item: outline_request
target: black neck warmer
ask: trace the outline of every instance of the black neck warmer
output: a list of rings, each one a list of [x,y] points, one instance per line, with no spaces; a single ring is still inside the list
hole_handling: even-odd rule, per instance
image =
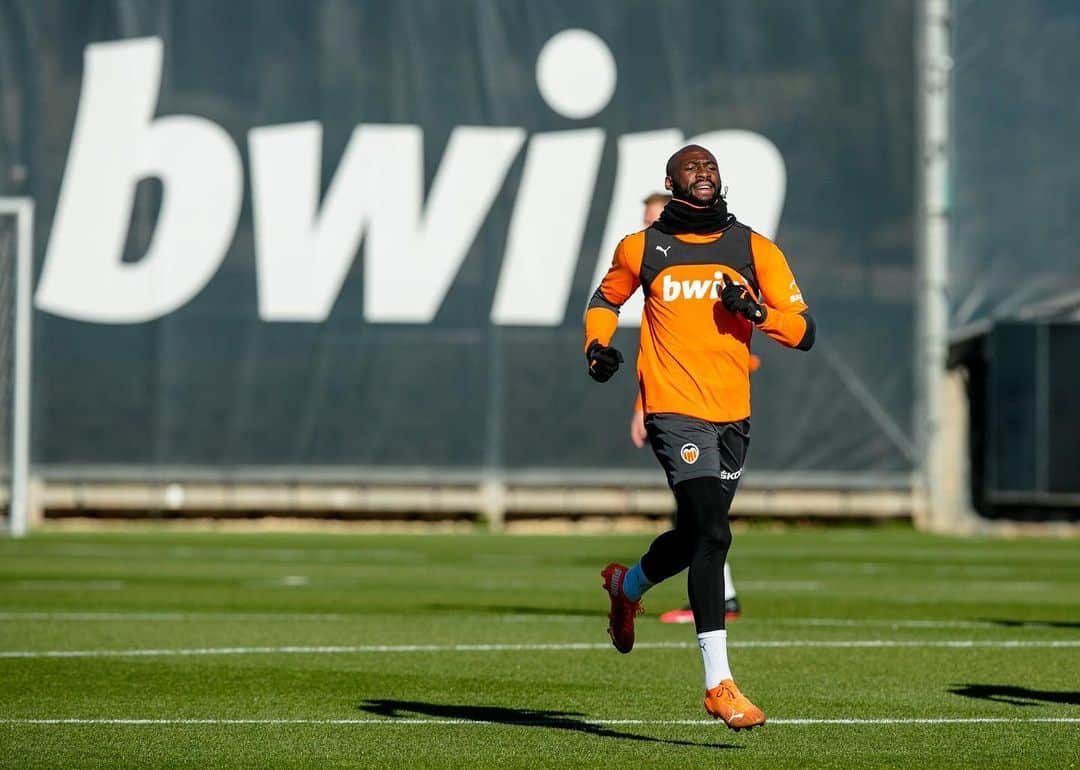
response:
[[[665,207],[653,227],[665,234],[672,235],[692,233],[697,234],[706,234],[722,231],[734,223],[736,217],[728,212],[726,202],[720,197],[715,204],[709,207],[698,207],[680,200],[673,198]]]

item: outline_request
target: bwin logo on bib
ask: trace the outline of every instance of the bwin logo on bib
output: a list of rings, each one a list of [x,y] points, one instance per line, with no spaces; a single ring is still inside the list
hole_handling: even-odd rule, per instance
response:
[[[692,443],[685,443],[680,449],[680,455],[684,462],[692,465],[700,458],[700,451],[698,446]]]
[[[673,280],[669,274],[664,274],[662,285],[662,297],[664,302],[670,302],[682,298],[690,300],[704,299],[709,300],[719,299],[723,284],[723,279],[726,274],[722,271],[715,271],[713,279],[693,280]],[[736,279],[735,283],[739,284],[742,282]]]

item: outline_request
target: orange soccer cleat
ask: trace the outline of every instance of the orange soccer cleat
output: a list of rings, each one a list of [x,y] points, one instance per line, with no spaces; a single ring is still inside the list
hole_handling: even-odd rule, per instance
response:
[[[688,607],[670,610],[663,613],[659,616],[659,621],[663,623],[674,624],[687,624],[694,623],[694,614],[692,609]]]
[[[663,623],[674,624],[690,624],[695,622],[693,610],[688,605],[682,608],[670,610],[663,613],[659,616],[659,621]],[[740,615],[741,609],[737,597],[733,597],[725,601],[725,621],[731,621],[736,620]]]
[[[736,731],[751,728],[765,723],[766,719],[764,712],[741,693],[732,679],[725,679],[715,687],[706,691],[704,705],[707,712],[716,719],[722,719],[728,727]]]
[[[620,653],[629,653],[632,649],[635,641],[634,622],[635,617],[643,612],[640,601],[632,602],[626,598],[622,591],[623,583],[628,568],[620,564],[611,563],[602,570],[601,574],[604,579],[603,586],[609,595],[610,603],[608,632],[614,646]]]

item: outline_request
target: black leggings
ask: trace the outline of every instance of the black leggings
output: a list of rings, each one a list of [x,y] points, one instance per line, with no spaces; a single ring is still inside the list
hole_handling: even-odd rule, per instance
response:
[[[725,628],[724,589],[723,569],[732,539],[728,514],[738,480],[725,480],[712,476],[689,479],[676,484],[673,489],[677,505],[675,527],[657,537],[641,560],[642,571],[650,582],[659,583],[688,567],[688,594],[698,634]]]

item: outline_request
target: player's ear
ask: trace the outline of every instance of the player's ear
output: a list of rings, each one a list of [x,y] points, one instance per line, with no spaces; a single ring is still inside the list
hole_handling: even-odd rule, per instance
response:
[[[664,186],[666,190],[671,191],[672,189],[672,180],[670,176],[665,176]]]

